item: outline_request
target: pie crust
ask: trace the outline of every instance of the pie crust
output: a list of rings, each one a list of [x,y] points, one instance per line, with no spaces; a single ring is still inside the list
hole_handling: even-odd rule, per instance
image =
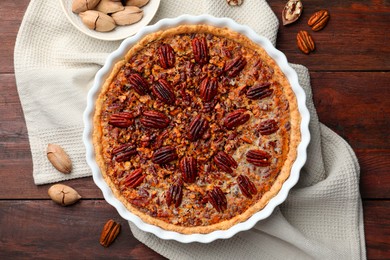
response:
[[[147,35],[132,47],[123,59],[116,64],[106,80],[96,101],[93,138],[97,162],[104,178],[116,197],[124,204],[129,211],[138,216],[145,222],[169,230],[185,234],[208,233],[217,230],[224,230],[246,220],[265,206],[277,194],[288,177],[297,155],[297,147],[301,140],[300,127],[301,118],[298,110],[296,98],[287,79],[279,67],[263,48],[241,34],[229,29],[202,24],[198,25],[183,25]]]

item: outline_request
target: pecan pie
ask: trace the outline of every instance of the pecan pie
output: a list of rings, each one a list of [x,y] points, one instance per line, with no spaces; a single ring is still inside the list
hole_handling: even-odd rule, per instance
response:
[[[225,229],[245,220],[263,208],[273,196],[277,194],[290,173],[301,137],[299,129],[300,119],[295,96],[287,79],[273,59],[268,56],[264,49],[241,34],[226,28],[218,28],[207,25],[182,25],[177,27],[149,34],[133,46],[122,60],[117,63],[102,88],[96,104],[93,139],[98,164],[106,181],[118,199],[133,213],[139,216],[143,221],[165,229],[186,234],[203,233]]]

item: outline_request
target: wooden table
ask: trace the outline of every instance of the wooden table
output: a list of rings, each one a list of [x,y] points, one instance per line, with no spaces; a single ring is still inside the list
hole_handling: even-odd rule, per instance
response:
[[[310,71],[315,104],[321,121],[339,134],[348,141],[358,156],[361,168],[361,195],[363,199],[366,245],[368,259],[390,259],[390,253],[390,97],[390,2],[386,0],[358,1],[347,0],[337,1],[304,0],[304,13],[298,22],[288,27],[280,26],[278,35],[277,48],[285,53],[290,62],[306,65]],[[48,185],[38,187],[34,185],[32,175],[32,162],[28,139],[28,135],[16,87],[13,63],[13,52],[16,35],[29,0],[1,0],[0,7],[0,159],[0,259],[31,258],[51,259],[56,258],[130,258],[157,258],[161,257],[133,237],[125,221],[121,219],[115,209],[104,201],[101,193],[90,177],[64,182],[78,190],[83,197],[79,203],[66,208],[55,205],[47,196]],[[306,23],[312,12],[327,8],[331,14],[330,23],[323,31],[312,33],[318,49],[313,54],[304,55],[297,49],[295,37],[299,30],[309,30]],[[122,232],[114,244],[108,248],[104,248],[97,242],[102,226],[110,217],[122,223]],[[269,3],[279,18],[285,1],[279,0],[270,0]]]

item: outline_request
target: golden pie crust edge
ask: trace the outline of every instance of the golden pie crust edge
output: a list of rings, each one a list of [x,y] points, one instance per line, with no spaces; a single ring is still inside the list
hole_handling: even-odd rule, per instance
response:
[[[95,150],[96,160],[105,181],[111,189],[115,197],[132,213],[138,216],[146,223],[158,226],[165,230],[178,232],[184,234],[206,234],[218,230],[226,230],[238,223],[244,222],[256,213],[265,207],[272,198],[278,194],[283,184],[289,178],[292,166],[296,159],[298,146],[301,140],[300,124],[301,118],[298,108],[296,97],[287,79],[275,61],[268,55],[264,49],[245,36],[239,33],[226,28],[220,28],[204,24],[197,25],[182,25],[153,33],[147,35],[138,42],[128,51],[123,60],[118,61],[114,66],[110,74],[103,84],[95,105],[95,112],[93,120],[94,127],[93,134],[93,142]],[[284,94],[289,103],[290,115],[290,137],[289,150],[284,164],[277,178],[269,191],[266,192],[259,201],[250,207],[243,213],[232,218],[212,225],[204,226],[187,227],[171,224],[143,213],[133,206],[122,196],[106,173],[102,152],[103,147],[101,142],[102,132],[100,116],[101,116],[103,101],[111,83],[115,78],[120,69],[135,53],[143,48],[147,43],[175,35],[186,33],[208,33],[233,40],[246,47],[255,50],[260,56],[270,67],[274,69],[274,76],[284,88]]]

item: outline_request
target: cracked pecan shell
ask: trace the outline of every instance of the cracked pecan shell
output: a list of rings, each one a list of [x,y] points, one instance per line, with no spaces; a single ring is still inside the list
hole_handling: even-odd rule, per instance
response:
[[[271,157],[267,152],[260,150],[251,150],[247,152],[246,157],[247,162],[248,162],[256,166],[263,167],[268,166],[272,163],[270,161]]]
[[[152,162],[158,164],[166,164],[172,161],[177,159],[178,157],[177,153],[175,148],[171,146],[164,146],[155,151],[152,158]]]

